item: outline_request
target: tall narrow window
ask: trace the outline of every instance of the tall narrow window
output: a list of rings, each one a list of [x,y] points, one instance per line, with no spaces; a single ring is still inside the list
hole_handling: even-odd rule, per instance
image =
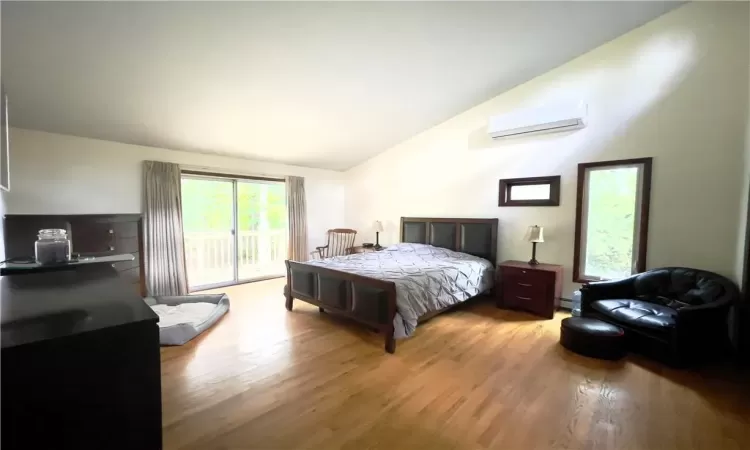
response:
[[[574,267],[573,278],[577,283],[626,277],[645,270],[652,158],[635,159],[579,164],[578,175]]]

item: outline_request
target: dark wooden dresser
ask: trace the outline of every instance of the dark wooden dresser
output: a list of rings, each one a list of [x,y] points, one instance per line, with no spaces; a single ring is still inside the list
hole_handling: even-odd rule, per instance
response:
[[[1,449],[149,450],[161,448],[161,391],[158,317],[110,264],[91,264],[71,270],[0,276],[2,359],[0,375],[1,419]]]
[[[526,262],[516,261],[506,261],[498,265],[496,277],[496,298],[498,307],[521,310],[550,319],[553,318],[554,312],[559,306],[560,299],[562,292],[562,282],[563,266],[547,264],[530,265]]]

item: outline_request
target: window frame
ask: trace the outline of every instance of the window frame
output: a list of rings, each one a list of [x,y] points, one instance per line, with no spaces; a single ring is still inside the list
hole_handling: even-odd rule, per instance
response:
[[[523,178],[499,179],[499,199],[498,206],[502,207],[509,206],[559,206],[560,202],[560,185],[561,175],[554,176],[532,177]],[[511,190],[515,186],[546,185],[550,185],[550,193],[549,198],[545,199],[515,200],[510,199]]]
[[[634,245],[637,249],[631,274],[640,273],[646,271],[646,264],[648,237],[648,228],[650,205],[653,157],[640,158],[604,161],[578,164],[578,169],[574,250],[573,273],[573,282],[582,283],[607,280],[603,278],[587,276],[582,272],[582,258],[585,251],[583,239],[583,227],[584,202],[587,186],[587,170],[592,169],[613,168],[633,166],[642,166],[638,179],[640,183],[637,200],[641,204],[637,212],[637,227],[634,237],[636,241]]]
[[[208,180],[231,182],[232,186],[232,228],[231,233],[233,237],[232,241],[233,251],[233,279],[229,281],[223,281],[206,284],[191,285],[188,273],[188,289],[190,293],[260,281],[285,277],[284,273],[263,275],[256,277],[244,278],[240,277],[240,260],[237,253],[240,248],[239,238],[240,234],[239,223],[239,197],[238,190],[240,183],[257,182],[265,184],[282,184],[286,187],[286,179],[261,176],[241,175],[226,173],[195,170],[181,170],[180,177],[180,184],[185,179]],[[186,258],[188,252],[184,249]],[[288,224],[287,226],[287,241],[288,237]],[[183,208],[181,215],[185,213]],[[183,222],[183,234],[185,233]],[[180,192],[182,197],[182,186]],[[183,250],[185,245],[183,241]]]

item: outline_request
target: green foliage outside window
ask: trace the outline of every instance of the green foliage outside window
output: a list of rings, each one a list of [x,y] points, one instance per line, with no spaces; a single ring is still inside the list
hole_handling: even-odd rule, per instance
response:
[[[232,182],[225,181],[191,178],[182,178],[182,197],[184,230],[192,232],[224,232],[232,229],[233,194]],[[267,230],[285,230],[287,226],[286,199],[284,183],[266,183],[237,181],[238,211],[238,223],[239,231],[256,231],[262,229],[263,220],[267,221]]]
[[[638,183],[638,167],[622,167],[620,168],[592,170],[588,172],[588,209],[586,225],[586,247],[584,275],[608,279],[626,277],[632,274],[634,240]]]

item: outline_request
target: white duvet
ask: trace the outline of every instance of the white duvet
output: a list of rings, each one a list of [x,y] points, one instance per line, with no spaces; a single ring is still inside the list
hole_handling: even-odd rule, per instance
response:
[[[212,313],[217,305],[210,303],[199,302],[197,303],[185,303],[173,306],[158,304],[151,306],[153,310],[159,317],[159,327],[163,328],[181,324],[188,324],[194,327],[205,321]]]

